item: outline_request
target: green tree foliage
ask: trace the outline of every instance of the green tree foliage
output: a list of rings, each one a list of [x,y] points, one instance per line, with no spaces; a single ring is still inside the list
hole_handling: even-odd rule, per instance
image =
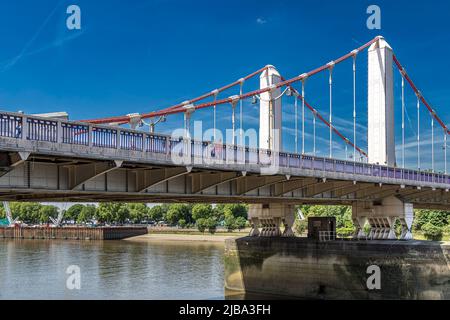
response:
[[[2,203],[0,203],[0,219],[6,219],[6,213]]]
[[[108,224],[115,223],[123,224],[129,217],[130,212],[127,204],[121,203],[100,203],[96,211],[96,218],[98,221],[108,223]]]
[[[192,218],[195,222],[196,221],[199,219],[207,219],[213,216],[213,209],[211,205],[207,204],[197,204],[192,207]]]
[[[196,225],[198,229],[200,232],[204,232],[207,228],[208,226],[207,219],[203,218],[199,218],[196,222]]]
[[[140,223],[143,221],[148,219],[148,215],[149,211],[148,207],[144,204],[138,203],[131,203],[133,204],[128,204],[129,214],[129,219],[134,223]]]
[[[414,230],[422,230],[423,226],[429,223],[432,225],[442,228],[450,224],[450,211],[428,210],[415,210]]]
[[[81,204],[76,204],[67,209],[64,216],[66,220],[70,220],[77,221],[80,214],[82,210],[85,206]]]
[[[347,206],[302,206],[301,209],[305,217],[305,218],[310,217],[336,217],[336,228],[353,228],[352,215],[352,211],[351,207]]]
[[[210,217],[206,219],[206,227],[211,234],[214,234],[216,231],[218,223],[217,219],[214,217]]]
[[[57,207],[49,205],[44,205],[46,206],[41,205],[39,209],[39,218],[38,222],[41,223],[46,223],[50,222],[50,217],[55,218],[58,216],[59,211]]]
[[[187,223],[185,219],[180,219],[178,222],[179,227],[184,228],[187,226]]]
[[[86,205],[88,206],[83,206],[78,216],[76,221],[79,223],[86,223],[91,221],[95,217],[96,213],[96,207],[93,205]]]
[[[166,215],[168,210],[168,206],[160,205],[159,205],[151,207],[148,211],[148,216],[151,221],[158,222],[163,220]]]
[[[429,240],[435,241],[439,241],[442,240],[443,232],[443,228],[439,226],[433,224],[429,222],[422,226],[422,229],[426,238]]]
[[[188,223],[192,220],[190,208],[190,206],[183,204],[175,204],[170,206],[165,215],[164,220],[171,225],[176,225],[180,221],[178,220],[183,219]]]
[[[14,219],[18,218],[18,220],[28,224],[35,224],[39,223],[40,219],[40,209],[42,205],[38,203],[18,202],[10,203],[11,212]]]
[[[240,216],[235,219],[235,228],[239,230],[244,229],[246,227],[247,223],[247,219],[241,216]]]
[[[241,229],[245,228],[247,222],[248,212],[248,208],[246,205],[238,204],[228,204],[220,207],[221,208],[217,211],[224,212],[219,216],[223,216],[224,225],[230,232],[236,229]]]

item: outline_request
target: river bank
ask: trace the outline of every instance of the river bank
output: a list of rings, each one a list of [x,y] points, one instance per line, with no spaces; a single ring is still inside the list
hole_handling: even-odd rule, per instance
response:
[[[250,230],[246,229],[239,231],[229,232],[224,229],[219,229],[213,234],[206,232],[201,232],[196,229],[185,229],[173,227],[148,227],[148,234],[128,238],[127,241],[162,242],[162,241],[175,242],[192,242],[196,243],[200,242],[217,243],[224,243],[228,239],[244,237],[248,236]]]

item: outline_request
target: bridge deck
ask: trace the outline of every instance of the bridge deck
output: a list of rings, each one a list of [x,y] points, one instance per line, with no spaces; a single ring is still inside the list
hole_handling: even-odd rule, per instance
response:
[[[363,163],[228,145],[221,145],[114,127],[43,118],[14,113],[1,112],[0,117],[0,168],[4,174],[0,179],[0,195],[4,200],[98,201],[131,201],[164,202],[173,201],[216,202],[244,201],[253,203],[271,201],[314,203],[350,203],[354,201],[375,200],[394,195],[412,202],[417,206],[447,208],[450,183],[450,176],[441,174]]]

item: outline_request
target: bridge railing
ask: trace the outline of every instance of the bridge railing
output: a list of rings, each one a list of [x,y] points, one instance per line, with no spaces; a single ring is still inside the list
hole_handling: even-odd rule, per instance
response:
[[[445,184],[450,185],[450,176],[442,174],[408,169],[387,167],[381,165],[326,158],[282,152],[232,145],[179,138],[158,134],[103,125],[95,125],[70,121],[60,120],[7,112],[0,112],[0,137],[74,145],[123,150],[166,155],[168,161],[173,160],[173,156],[186,157],[193,163],[200,163],[205,162],[217,164],[236,164],[266,166],[275,165],[286,168],[292,168],[360,175],[409,181]]]

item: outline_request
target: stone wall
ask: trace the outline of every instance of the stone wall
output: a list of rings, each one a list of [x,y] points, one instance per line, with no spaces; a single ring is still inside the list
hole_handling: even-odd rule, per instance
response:
[[[269,294],[310,299],[450,299],[450,244],[416,241],[345,241],[319,242],[302,238],[245,238],[226,240],[225,257],[225,285],[227,289],[257,294]],[[381,290],[368,290],[367,285],[368,276],[367,268],[372,265],[379,265],[381,273]]]
[[[147,227],[108,227],[98,228],[76,227],[63,227],[59,228],[47,227],[38,227],[34,228],[30,227],[16,227],[14,228],[0,228],[0,238],[31,239],[52,239],[75,240],[116,240],[147,234]]]

